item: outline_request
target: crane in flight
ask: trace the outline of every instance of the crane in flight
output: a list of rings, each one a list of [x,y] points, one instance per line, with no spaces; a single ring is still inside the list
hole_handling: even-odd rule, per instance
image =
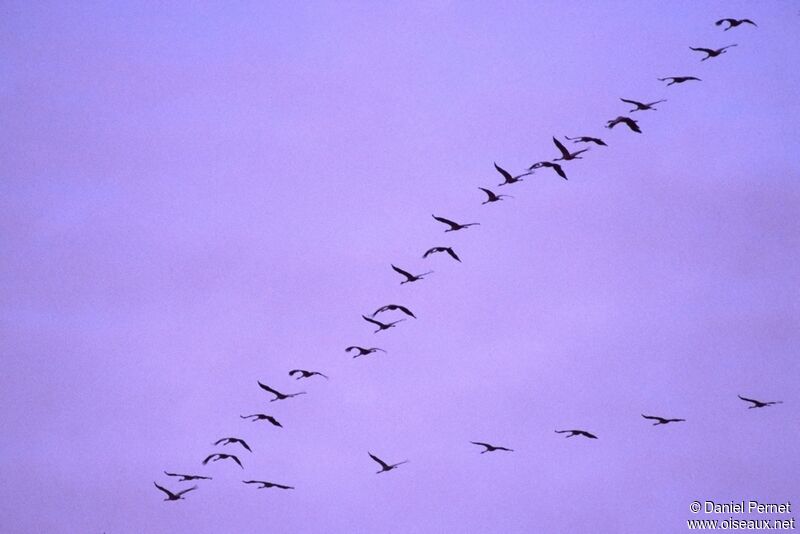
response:
[[[565,139],[573,141],[575,143],[593,143],[600,146],[608,146],[602,139],[594,137],[587,136],[583,136],[573,137],[565,136]]]
[[[480,452],[480,454],[483,454],[487,452],[492,452],[500,450],[503,451],[513,452],[513,449],[508,448],[499,446],[495,446],[488,443],[482,442],[471,442],[470,443],[480,446],[484,447],[486,449]]]
[[[329,377],[321,372],[304,370],[305,369],[294,369],[288,372],[289,376],[300,375],[295,378],[298,380],[304,378],[309,378],[313,376],[321,376],[327,380]]]
[[[583,436],[587,438],[594,439],[599,439],[595,435],[583,430],[556,430],[555,433],[570,433],[567,438],[575,436]]]
[[[461,262],[460,258],[457,255],[451,247],[446,247],[441,246],[437,247],[434,247],[427,250],[423,255],[423,259],[434,253],[438,253],[445,252],[456,261]]]
[[[212,480],[212,478],[210,477],[196,475],[192,475],[173,473],[168,472],[164,471],[164,474],[171,477],[180,477],[179,482],[182,482],[196,480]]]
[[[487,195],[487,200],[481,203],[483,205],[495,202],[500,201],[504,198],[514,198],[513,196],[501,194],[499,195],[488,189],[481,187],[477,188],[481,190]]]
[[[551,168],[562,178],[566,181],[568,179],[566,174],[560,164],[547,161],[543,161],[532,164],[528,169],[537,169],[542,167],[546,167]]]
[[[607,121],[606,127],[610,129],[619,124],[624,124],[629,127],[630,130],[637,133],[642,133],[642,132],[638,125],[638,122],[631,118],[622,116],[618,116],[618,117],[612,120]]]
[[[227,438],[222,438],[213,443],[213,445],[218,446],[218,445],[239,444],[244,448],[250,452],[252,451],[248,444],[242,439],[233,437],[225,437]]]
[[[191,491],[198,489],[198,486],[194,486],[180,491],[175,493],[161,486],[154,482],[155,487],[156,487],[167,495],[164,501],[171,501],[184,500],[183,495]]]
[[[269,422],[273,425],[279,427],[283,428],[281,424],[275,417],[261,413],[257,414],[253,414],[245,416],[241,415],[240,414],[240,418],[247,420],[251,420],[251,422],[255,422],[265,420]]]
[[[652,426],[663,425],[674,422],[684,422],[686,419],[674,419],[666,418],[655,416],[650,416],[641,414],[643,418],[656,421]]]
[[[216,462],[221,460],[230,459],[237,463],[243,470],[243,465],[237,456],[231,454],[219,453],[214,453],[205,458],[202,463],[204,465],[208,464],[210,460],[211,461]]]
[[[278,391],[264,384],[257,380],[258,385],[264,390],[274,395],[276,398],[269,400],[272,402],[279,400],[283,400],[307,393],[305,391],[296,393],[289,394],[285,394]]]
[[[407,279],[399,283],[402,285],[406,283],[414,282],[423,279],[426,275],[434,273],[431,271],[417,275],[414,275],[402,269],[395,266],[395,265],[391,264],[392,269],[399,274],[405,277]]]
[[[401,305],[391,304],[383,306],[376,310],[371,316],[374,317],[379,313],[398,310],[407,315],[411,317],[416,319],[416,316],[406,307]]]
[[[746,18],[744,19],[724,18],[715,22],[715,26],[720,26],[724,24],[724,23],[728,23],[728,26],[723,30],[726,31],[739,26],[746,23],[757,27],[757,24],[751,20]]]
[[[480,223],[471,223],[461,224],[445,218],[432,215],[435,220],[449,226],[450,228],[444,232],[456,231],[468,228],[468,227],[476,225],[480,225]]]
[[[245,484],[259,484],[261,485],[255,489],[276,488],[287,490],[295,489],[294,487],[265,481],[253,480],[249,480],[247,481],[241,481]]]
[[[553,160],[554,161],[568,161],[576,159],[583,159],[578,155],[589,150],[589,148],[582,149],[574,152],[570,152],[557,138],[553,137],[552,139],[554,143],[560,152],[562,156]]]
[[[701,79],[693,76],[678,76],[676,77],[672,77],[658,78],[659,81],[668,81],[667,86],[684,83],[688,81],[702,81]]]
[[[726,52],[727,49],[737,46],[737,44],[733,44],[717,49],[713,49],[698,47],[689,47],[691,50],[704,53],[707,55],[700,61],[704,61],[711,58],[717,57],[722,54]]]
[[[367,348],[358,346],[350,346],[345,349],[348,353],[356,349],[359,353],[352,357],[357,359],[357,357],[371,354],[377,351],[386,352],[385,350],[377,347],[371,347]]]
[[[768,407],[776,404],[780,404],[784,401],[761,401],[754,399],[746,398],[740,395],[737,396],[742,400],[754,404],[748,407],[748,409]]]
[[[638,101],[620,98],[620,100],[626,103],[636,106],[635,108],[630,110],[629,112],[641,111],[648,110],[658,110],[652,106],[661,103],[668,101],[664,99],[648,103],[638,102]]]
[[[405,320],[406,319],[401,319],[388,323],[383,323],[374,319],[372,319],[362,314],[362,318],[366,321],[375,325],[379,328],[373,332],[376,333],[395,327],[396,324]]]
[[[388,464],[370,452],[368,452],[369,456],[376,462],[381,466],[381,470],[377,472],[378,474],[389,471],[398,467],[398,466],[409,462],[409,460],[405,460],[394,464]]]
[[[500,186],[512,184],[522,181],[522,178],[531,174],[533,174],[529,172],[514,176],[510,173],[495,163],[494,164],[495,169],[504,177],[504,182],[497,185]]]

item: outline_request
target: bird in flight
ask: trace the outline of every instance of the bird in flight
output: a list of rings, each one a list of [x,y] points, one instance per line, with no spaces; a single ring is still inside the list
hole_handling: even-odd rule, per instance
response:
[[[598,138],[587,136],[571,137],[565,136],[565,139],[573,141],[575,143],[593,143],[600,146],[608,146],[603,140]]]
[[[482,202],[482,205],[499,201],[505,198],[514,198],[513,196],[507,195],[502,195],[504,194],[499,195],[495,193],[488,189],[481,187],[477,188],[481,190],[488,196],[486,201]]]
[[[710,58],[716,57],[726,52],[727,49],[733,47],[737,46],[737,44],[733,44],[717,49],[713,49],[698,47],[690,47],[691,50],[701,52],[708,54],[700,61],[704,61]]]
[[[563,169],[560,164],[547,161],[543,161],[531,165],[530,169],[537,169],[543,167],[547,167],[551,168],[561,177],[566,180],[568,179]]]
[[[635,108],[629,111],[630,112],[649,110],[658,110],[652,106],[668,101],[664,99],[660,100],[654,102],[646,103],[620,98],[620,100],[626,103],[636,106]]]
[[[212,444],[216,446],[221,444],[224,445],[239,443],[243,447],[250,452],[252,451],[248,444],[242,439],[233,437],[227,437],[225,438],[221,438]]]
[[[183,495],[198,488],[196,485],[190,488],[185,489],[175,493],[161,486],[154,482],[154,485],[160,490],[165,493],[167,497],[163,500],[167,501],[171,501],[184,500]]]
[[[297,376],[296,380],[303,378],[309,378],[313,376],[320,376],[326,379],[330,378],[321,372],[304,370],[302,369],[294,369],[289,372],[289,376],[299,375],[301,376]]]
[[[715,24],[716,26],[720,26],[727,22],[729,25],[723,30],[726,31],[745,23],[758,27],[756,23],[749,19],[741,19],[726,18],[716,21]]]
[[[620,116],[612,120],[607,121],[606,127],[610,129],[619,124],[624,124],[628,126],[632,131],[638,133],[642,133],[636,121],[628,117]]]
[[[202,464],[205,465],[210,461],[216,462],[220,460],[228,459],[232,459],[236,463],[243,469],[243,465],[237,456],[229,454],[221,453],[215,453],[210,455],[204,460],[203,460]]]
[[[460,258],[457,255],[451,247],[446,247],[438,246],[440,247],[435,247],[428,249],[423,255],[423,259],[434,253],[438,253],[445,252],[456,261],[461,262]]]
[[[481,442],[470,442],[470,443],[481,446],[485,448],[480,454],[483,454],[487,452],[491,452],[499,450],[513,452],[513,449],[505,448],[507,447],[495,446],[487,443]]]
[[[212,478],[210,477],[196,475],[192,475],[173,473],[168,472],[164,471],[165,475],[172,477],[180,477],[179,482],[191,481],[192,480],[212,480]]]
[[[379,313],[390,311],[398,310],[407,315],[411,317],[416,319],[416,317],[407,307],[400,305],[392,304],[388,304],[376,310],[371,316],[374,317]]]
[[[350,346],[345,349],[348,353],[356,349],[359,353],[352,357],[357,359],[357,357],[371,354],[377,351],[386,352],[385,350],[377,347],[373,347],[367,348],[356,346]]]
[[[413,282],[423,279],[426,275],[434,273],[430,271],[418,275],[414,275],[404,270],[399,268],[392,264],[391,265],[392,269],[406,278],[406,280],[401,282],[401,285],[406,283]]]
[[[376,333],[394,327],[398,323],[403,321],[406,319],[400,319],[396,321],[389,323],[383,323],[379,321],[370,318],[366,316],[362,315],[362,318],[368,322],[372,323],[379,328],[373,332]]]
[[[389,471],[405,463],[409,463],[409,460],[405,460],[401,462],[393,464],[388,464],[370,452],[368,452],[369,456],[376,462],[381,465],[381,470],[377,472],[378,474]]]
[[[296,393],[289,394],[285,394],[278,391],[258,381],[258,385],[264,390],[276,396],[269,402],[273,402],[278,400],[282,400],[307,393],[305,391]]]
[[[507,171],[495,163],[494,164],[495,169],[504,177],[504,182],[497,185],[499,186],[508,185],[522,181],[522,177],[527,176],[531,174],[530,172],[515,176],[512,175]]]
[[[583,436],[592,439],[598,439],[598,437],[586,431],[580,430],[556,430],[555,433],[570,433],[567,438],[575,436]]]
[[[753,405],[748,407],[748,409],[768,407],[769,406],[777,404],[780,404],[784,401],[766,401],[766,402],[748,398],[743,397],[740,395],[738,395],[739,398],[747,402],[753,403]]]
[[[658,421],[652,425],[654,426],[667,424],[673,422],[684,422],[686,419],[672,419],[655,416],[650,416],[641,414],[643,418],[656,421]]]
[[[582,149],[574,152],[570,152],[556,137],[551,138],[558,149],[561,153],[561,157],[553,160],[554,161],[569,161],[575,159],[583,159],[578,155],[589,150],[589,148]]]
[[[262,421],[260,420],[265,420],[269,422],[273,425],[282,428],[281,423],[277,419],[272,416],[265,414],[260,413],[258,414],[253,414],[245,416],[241,415],[239,417],[246,420],[249,419],[253,422]]]
[[[659,81],[669,81],[668,86],[675,84],[680,84],[689,81],[702,81],[701,79],[693,76],[680,76],[676,77],[672,77],[658,78]]]
[[[460,224],[445,218],[432,215],[434,219],[446,225],[450,226],[449,230],[445,230],[445,232],[457,231],[463,229],[476,225],[480,225],[480,223],[474,223]]]
[[[256,489],[274,488],[272,487],[287,490],[295,489],[294,487],[265,481],[253,480],[246,481],[241,481],[245,484],[262,484]]]

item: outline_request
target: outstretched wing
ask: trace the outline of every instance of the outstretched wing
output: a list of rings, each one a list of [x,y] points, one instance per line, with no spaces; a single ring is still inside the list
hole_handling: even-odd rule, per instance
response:
[[[377,326],[383,327],[385,325],[384,324],[380,322],[370,318],[364,315],[362,315],[362,318],[367,321],[376,325]]]
[[[180,494],[177,495],[173,493],[167,489],[159,485],[155,482],[154,483],[155,487],[156,487],[163,492],[171,499],[173,499],[179,496]]]
[[[258,381],[258,385],[264,390],[275,395],[280,395],[280,393],[272,388]]]
[[[495,194],[492,191],[482,187],[477,187],[481,190],[487,195],[489,201],[490,201],[497,198]]]
[[[397,305],[397,309],[406,314],[414,318],[416,318],[416,316],[406,307],[401,305]]]
[[[714,53],[716,51],[707,48],[697,47],[698,48],[693,47],[689,47],[691,50],[696,51],[700,51],[705,53],[710,54]]]
[[[275,426],[282,427],[282,426],[279,421],[272,416],[267,416],[266,418],[269,422]]]
[[[369,456],[376,462],[381,465],[382,469],[388,469],[391,467],[379,458],[370,452],[368,452]]]
[[[470,443],[477,445],[482,446],[488,449],[493,447],[490,444],[482,442],[475,442],[471,441]]]
[[[750,402],[754,404],[761,404],[761,401],[756,400],[754,399],[746,398],[740,395],[737,395],[740,399],[745,401]]]
[[[252,452],[252,451],[248,444],[242,439],[236,438],[236,441],[241,444],[244,448],[250,452]]]
[[[391,265],[392,269],[403,276],[408,278],[410,279],[415,277],[410,273],[399,268],[392,264]]]
[[[513,176],[507,171],[501,167],[494,163],[494,166],[497,171],[502,175],[506,183],[507,182],[513,182],[514,180]]]
[[[457,255],[453,250],[452,248],[446,248],[445,251],[454,259],[459,262],[461,262],[460,258]]]
[[[552,164],[552,167],[559,176],[566,180],[568,179],[563,169],[560,164]]]
[[[237,456],[233,455],[228,455],[228,457],[232,459],[243,469],[243,466],[241,462]]]
[[[196,484],[195,486],[182,490],[176,494],[179,497],[191,491],[198,489],[198,487]]]
[[[219,455],[215,453],[210,455],[203,460],[202,464],[205,465],[210,461],[216,456],[218,456]]]
[[[442,217],[438,217],[434,215],[432,215],[433,218],[438,221],[444,224],[448,225],[452,227],[456,227],[460,225],[459,224],[455,222],[448,219]]]
[[[646,107],[643,103],[635,101],[622,98],[620,98],[620,100],[626,103],[639,107]]]
[[[554,137],[552,139],[554,143],[562,155],[562,157],[566,158],[570,157],[570,153],[560,141]]]

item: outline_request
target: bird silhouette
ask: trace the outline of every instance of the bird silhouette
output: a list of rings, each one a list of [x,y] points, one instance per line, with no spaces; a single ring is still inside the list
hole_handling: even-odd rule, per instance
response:
[[[240,418],[247,420],[248,418],[251,422],[255,422],[265,420],[269,422],[273,425],[279,427],[283,428],[281,424],[275,417],[262,413],[257,414],[253,414],[245,416],[241,415],[240,414]]]
[[[160,490],[165,493],[167,497],[163,501],[171,501],[184,500],[183,495],[191,491],[198,489],[196,485],[190,488],[185,489],[175,493],[161,486],[154,482],[154,485]]]
[[[392,304],[388,304],[377,309],[371,316],[374,317],[379,313],[398,310],[407,315],[413,318],[417,318],[407,307],[400,305]]]
[[[567,438],[575,436],[583,436],[592,439],[598,439],[596,436],[586,431],[580,430],[556,430],[555,433],[570,433]]]
[[[180,482],[195,480],[212,480],[212,478],[210,477],[196,475],[192,475],[173,473],[168,472],[164,471],[164,474],[171,477],[180,477],[179,483]]]
[[[379,321],[370,318],[366,316],[362,315],[362,318],[368,322],[372,323],[379,328],[373,332],[375,333],[395,327],[396,324],[405,320],[406,319],[400,319],[396,321],[389,323],[383,323]]]
[[[531,174],[530,172],[515,176],[510,173],[495,163],[494,164],[495,169],[504,177],[504,182],[497,185],[499,186],[508,185],[522,181],[522,177],[527,176]]]
[[[399,268],[392,264],[391,265],[392,269],[406,278],[406,280],[401,282],[401,285],[406,283],[413,282],[423,279],[426,275],[434,273],[430,271],[418,275],[414,275],[404,270]]]
[[[704,61],[711,58],[717,57],[722,54],[726,52],[727,49],[737,46],[737,44],[733,44],[717,49],[713,49],[698,47],[690,47],[689,46],[690,50],[701,52],[708,54],[700,61]]]
[[[693,76],[679,76],[677,77],[672,77],[658,78],[659,81],[669,81],[668,86],[675,84],[679,84],[684,83],[688,81],[702,81],[701,79]]]
[[[514,198],[513,196],[500,194],[502,195],[496,194],[490,190],[482,187],[478,187],[478,189],[482,190],[488,197],[486,201],[482,202],[482,205],[499,201],[505,198]]]
[[[481,442],[470,442],[470,443],[481,446],[482,446],[486,449],[479,454],[483,454],[487,452],[492,452],[500,450],[503,451],[513,452],[513,450],[505,447],[490,445],[492,444]]]
[[[568,179],[566,174],[560,164],[555,163],[547,161],[542,161],[534,164],[530,166],[530,169],[537,169],[542,167],[546,167],[551,168],[562,178],[566,181]]]
[[[606,127],[610,129],[619,124],[624,124],[630,128],[634,132],[638,133],[642,133],[642,132],[638,125],[637,121],[634,120],[629,117],[619,116],[612,120],[607,121]]]
[[[228,459],[232,459],[236,463],[243,469],[243,465],[237,456],[231,454],[219,453],[211,454],[203,460],[202,464],[205,465],[210,461],[216,462],[222,460]]]
[[[250,452],[252,451],[248,444],[242,439],[233,437],[228,437],[222,438],[212,444],[216,446],[218,445],[239,444],[244,448]]]
[[[377,351],[386,352],[385,350],[377,347],[373,347],[367,348],[356,346],[351,346],[345,349],[348,353],[356,349],[359,353],[352,357],[354,358],[371,354]]]
[[[432,215],[434,219],[450,227],[446,232],[456,231],[468,228],[468,227],[476,225],[480,225],[480,223],[474,223],[460,224],[445,218]]]
[[[309,378],[313,376],[321,376],[327,380],[329,377],[321,372],[304,370],[302,369],[294,369],[289,372],[289,376],[300,375],[295,379],[298,380],[304,378]]]
[[[658,110],[652,106],[661,103],[668,101],[664,99],[653,102],[646,103],[620,98],[620,100],[626,103],[636,106],[635,108],[629,111],[630,112],[649,110]]]
[[[405,460],[394,464],[388,464],[370,452],[368,452],[369,456],[376,462],[381,466],[381,470],[377,472],[378,474],[389,471],[405,463],[409,463],[409,460]]]
[[[558,149],[561,153],[561,157],[555,159],[552,161],[568,161],[576,159],[583,159],[578,155],[589,150],[589,148],[582,149],[574,152],[570,152],[556,137],[551,138]]]
[[[783,403],[783,401],[766,401],[766,402],[748,398],[743,397],[740,395],[738,395],[739,398],[747,402],[753,403],[753,405],[748,407],[748,409],[768,407],[769,406]]]
[[[585,136],[573,137],[565,136],[565,139],[573,141],[575,143],[593,143],[600,146],[608,146],[603,140],[595,137]]]
[[[686,419],[672,419],[655,416],[650,416],[641,414],[643,418],[658,421],[652,425],[654,426],[667,424],[673,422],[684,422]]]
[[[247,481],[241,481],[245,484],[260,484],[262,485],[256,489],[277,488],[287,490],[291,490],[296,488],[291,486],[274,483],[265,481],[253,480],[249,480]]]
[[[727,22],[729,25],[723,31],[727,31],[740,25],[746,23],[757,27],[756,23],[749,19],[741,19],[726,18],[716,21],[715,24],[716,26],[720,26]]]
[[[456,261],[461,262],[460,258],[457,255],[451,247],[446,247],[441,246],[437,247],[434,247],[427,250],[423,255],[423,259],[434,253],[438,253],[445,252]]]
[[[305,391],[296,393],[289,394],[285,394],[278,391],[258,381],[258,385],[264,390],[276,396],[269,401],[272,402],[279,400],[284,400],[293,397],[301,395],[306,393]]]

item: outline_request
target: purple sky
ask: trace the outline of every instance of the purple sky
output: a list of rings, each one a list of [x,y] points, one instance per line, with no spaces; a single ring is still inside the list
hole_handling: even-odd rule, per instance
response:
[[[800,103],[800,6],[795,2],[632,2],[609,2],[253,2],[184,7],[123,3],[1,2],[0,7],[0,415],[0,532],[295,532],[682,532],[691,500],[799,502],[798,483],[800,296]],[[566,165],[567,183],[545,168],[516,186],[499,188],[492,161],[515,171],[557,155],[551,136],[597,135],[609,143]],[[359,316],[389,302],[408,305],[420,317],[377,335]],[[153,480],[174,489],[187,486],[162,476],[163,469],[214,476],[182,502],[164,504]],[[239,454],[245,466],[199,463],[224,436],[241,436],[255,451]],[[668,100],[655,112],[635,113],[644,134],[602,125],[630,108],[617,99]],[[308,395],[272,404],[255,380]],[[415,272],[436,271],[422,282],[400,286],[390,262]],[[296,491],[256,490],[239,483],[245,477],[292,484]],[[446,235],[430,213],[482,225]],[[342,350],[352,344],[383,346],[389,353],[354,360]],[[753,18],[759,25],[724,32],[712,22],[725,16]],[[241,421],[237,415],[264,411],[281,419],[284,429]],[[718,59],[702,62],[689,46],[714,47],[739,43]],[[377,476],[368,449],[389,461],[412,460],[395,471]],[[321,370],[332,379],[295,382],[286,375],[294,367]],[[421,253],[436,245],[453,245],[464,264]],[[656,77],[696,74],[704,81],[666,88]],[[480,455],[471,440],[496,442],[517,452]],[[517,197],[483,207],[480,185]],[[688,419],[684,423],[653,428],[641,412]],[[736,394],[786,403],[751,411]],[[586,428],[601,439],[563,438],[555,428]]]

